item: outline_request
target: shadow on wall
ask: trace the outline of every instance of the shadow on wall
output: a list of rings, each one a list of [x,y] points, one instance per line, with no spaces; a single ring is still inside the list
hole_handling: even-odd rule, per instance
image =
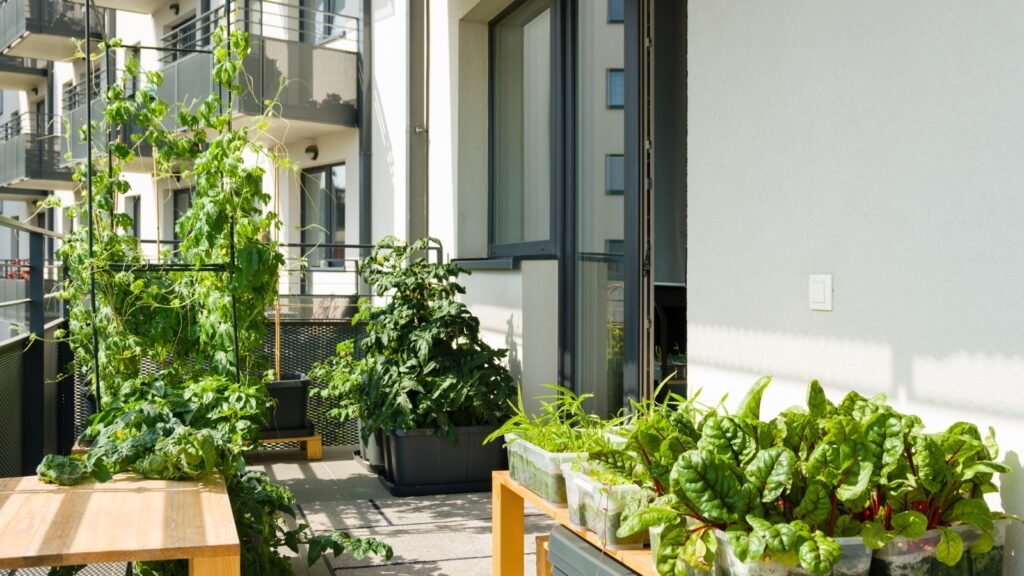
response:
[[[510,314],[506,322],[505,348],[508,350],[507,365],[509,372],[515,381],[521,381],[522,373],[522,366],[519,354],[519,345],[515,339],[515,334],[514,315]]]

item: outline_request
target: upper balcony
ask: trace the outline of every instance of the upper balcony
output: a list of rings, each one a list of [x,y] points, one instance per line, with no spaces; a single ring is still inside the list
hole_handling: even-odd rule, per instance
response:
[[[313,137],[357,123],[357,37],[360,23],[357,18],[343,14],[293,6],[269,0],[247,2],[246,8],[228,8],[233,29],[241,27],[250,33],[251,52],[244,60],[246,78],[241,81],[247,88],[234,107],[237,114],[250,117],[263,114],[266,101],[277,100],[269,131],[276,136]],[[162,56],[164,81],[159,94],[167,102],[195,102],[206,98],[214,89],[212,79],[213,55],[194,51],[210,48],[214,28],[226,22],[226,8],[222,6],[198,17],[163,37],[162,46],[169,50]]]
[[[0,126],[0,187],[35,190],[69,189],[73,187],[72,169],[62,165],[60,139],[55,129],[59,124],[59,120],[48,116],[26,113],[22,113]]]
[[[0,0],[0,50],[4,55],[55,61],[65,60],[73,57],[77,49],[75,39],[85,39],[85,6],[61,0]],[[93,28],[97,36],[101,34],[104,18],[101,9],[93,13]]]
[[[152,14],[163,6],[170,4],[170,0],[92,0],[91,4],[95,7],[145,14]],[[85,0],[71,0],[79,4],[84,4]]]
[[[0,56],[0,89],[6,89],[22,91],[28,90],[36,86],[48,76],[45,68],[36,65],[36,61],[6,56]]]
[[[86,103],[88,96],[87,81],[83,80],[64,88],[63,94],[63,120],[69,137],[60,139],[62,159],[65,164],[84,161],[88,153],[88,143],[81,137],[83,127],[87,124],[88,110]],[[103,125],[104,102],[102,96],[109,83],[119,79],[123,71],[115,70],[111,76],[107,70],[101,68],[93,73],[91,96],[91,116],[95,129],[93,134],[94,150],[98,150],[105,146],[109,137],[125,143],[132,143],[132,135],[141,135],[142,129],[135,123],[113,127],[109,133]],[[136,161],[128,167],[132,169],[151,170],[152,146],[142,142],[136,149]],[[138,85],[129,85],[126,92],[130,98]]]

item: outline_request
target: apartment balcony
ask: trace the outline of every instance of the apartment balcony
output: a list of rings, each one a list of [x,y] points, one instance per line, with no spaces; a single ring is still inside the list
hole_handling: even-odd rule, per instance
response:
[[[357,124],[357,47],[358,19],[338,13],[328,13],[307,8],[297,11],[288,5],[275,2],[253,2],[233,13],[232,27],[242,27],[250,33],[251,51],[244,61],[245,78],[241,83],[248,88],[235,105],[235,112],[244,118],[263,115],[268,101],[277,100],[269,130],[276,137],[287,133],[288,137],[312,137]],[[212,83],[213,55],[195,51],[209,48],[214,28],[226,21],[223,7],[197,17],[191,24],[179,28],[162,39],[162,45],[167,51],[163,57],[164,83],[159,94],[165,101],[191,103],[203,100],[216,89]]]
[[[23,113],[0,126],[0,187],[16,189],[41,190],[68,189],[72,187],[72,169],[62,164],[60,140],[55,129],[61,120],[47,116]]]
[[[65,60],[74,56],[77,48],[75,39],[85,39],[85,21],[84,6],[60,0],[0,0],[0,50],[4,55],[53,61]],[[98,9],[93,16],[93,27],[98,33],[103,25],[103,13]]]
[[[108,137],[129,144],[142,133],[142,129],[135,123],[112,127],[109,132],[102,123],[104,116],[104,104],[102,95],[109,83],[121,75],[121,71],[116,71],[114,77],[109,76],[104,68],[93,73],[91,97],[91,106],[86,106],[88,96],[87,81],[83,80],[65,88],[63,94],[63,117],[69,137],[60,139],[62,161],[66,164],[71,164],[85,160],[88,154],[88,145],[82,136],[82,129],[86,126],[90,107],[93,124],[95,128],[93,135],[94,150],[102,150],[108,141]],[[136,160],[127,168],[132,169],[151,170],[152,146],[143,142],[136,150]],[[129,96],[133,93],[135,86],[128,86]]]
[[[170,0],[91,0],[94,7],[145,14],[152,14],[160,8],[170,4]],[[71,0],[79,4],[84,4],[84,0]]]
[[[45,69],[36,65],[35,61],[5,56],[0,56],[0,89],[6,89],[24,91],[36,86],[48,76]]]

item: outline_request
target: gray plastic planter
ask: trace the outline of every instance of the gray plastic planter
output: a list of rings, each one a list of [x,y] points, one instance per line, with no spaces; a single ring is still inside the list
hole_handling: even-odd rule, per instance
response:
[[[383,433],[379,430],[370,436],[367,441],[363,441],[363,423],[358,420],[358,429],[361,463],[373,472],[382,473],[385,467],[384,442]]]
[[[505,450],[499,441],[484,445],[483,441],[496,427],[488,426],[457,427],[458,442],[453,445],[449,440],[435,436],[433,431],[428,429],[396,430],[386,435],[384,448],[386,473],[380,480],[393,495],[402,496],[488,491],[491,486],[491,471],[506,469],[507,461]]]
[[[310,382],[304,374],[290,374],[286,373],[281,375],[281,380],[269,382],[266,386],[269,396],[275,400],[275,405],[268,409],[267,424],[261,432],[262,438],[284,438],[302,436],[307,436],[313,433],[313,428],[307,417],[307,401]]]

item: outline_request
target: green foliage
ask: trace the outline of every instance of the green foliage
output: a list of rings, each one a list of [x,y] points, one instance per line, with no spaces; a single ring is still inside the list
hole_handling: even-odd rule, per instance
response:
[[[359,540],[340,532],[315,537],[305,524],[286,530],[280,516],[294,516],[294,498],[288,489],[244,468],[243,450],[255,441],[269,402],[262,380],[266,364],[259,353],[265,336],[265,310],[277,297],[279,269],[284,260],[276,244],[267,240],[280,224],[275,213],[263,211],[271,198],[262,189],[262,159],[277,167],[278,161],[257,143],[265,117],[250,128],[232,126],[234,100],[243,93],[241,62],[250,49],[246,32],[214,31],[214,79],[226,96],[223,100],[217,91],[199,103],[168,105],[156,96],[163,77],[159,72],[143,72],[134,58],[126,60],[124,76],[104,90],[104,121],[92,131],[135,121],[142,131],[129,142],[111,141],[94,155],[101,159],[79,165],[76,174],[84,199],[75,212],[92,223],[92,248],[86,225],[79,228],[64,241],[59,253],[71,272],[59,295],[69,305],[69,330],[64,334],[74,352],[76,369],[94,387],[92,360],[98,359],[103,410],[91,416],[83,440],[91,440],[91,449],[84,459],[47,456],[38,473],[45,482],[75,483],[90,475],[103,482],[118,472],[131,472],[150,478],[185,480],[220,474],[226,483],[242,548],[242,574],[291,575],[291,565],[279,550],[310,544],[310,563],[325,551],[392,555],[389,547],[373,539]],[[157,174],[194,185],[191,209],[177,222],[177,235],[185,240],[176,250],[164,250],[160,259],[195,269],[147,274],[146,259],[136,238],[127,233],[132,218],[117,211],[118,198],[131,190],[122,169],[133,161],[142,144],[153,146]],[[138,563],[139,574],[165,576],[188,573],[184,561]],[[142,75],[142,86],[130,96],[126,87]],[[141,375],[143,362],[158,367],[156,374]],[[222,271],[199,271],[203,267],[222,267]],[[181,130],[166,129],[173,120]]]
[[[365,424],[364,433],[367,437],[378,430],[428,428],[455,441],[455,426],[497,424],[509,414],[509,403],[515,390],[513,379],[502,363],[508,351],[491,347],[481,339],[479,321],[458,298],[466,289],[455,280],[467,271],[452,263],[432,262],[423,255],[432,250],[440,251],[440,243],[434,238],[424,238],[408,244],[392,236],[379,241],[361,265],[360,276],[385,303],[379,304],[364,298],[354,322],[367,322],[366,334],[353,346],[339,347],[338,356],[315,371],[313,376],[329,384],[326,395],[337,399],[341,407],[334,413],[340,417],[360,417]],[[361,360],[354,359],[355,345],[363,356]]]
[[[589,394],[576,395],[571,390],[555,385],[546,385],[554,393],[538,398],[541,407],[533,416],[526,410],[520,390],[515,404],[510,404],[513,413],[498,429],[485,439],[483,443],[489,443],[508,434],[514,434],[516,438],[527,441],[547,451],[557,453],[582,453],[597,452],[608,445],[602,435],[609,425],[596,416],[587,412],[584,407],[584,401],[593,396]]]

